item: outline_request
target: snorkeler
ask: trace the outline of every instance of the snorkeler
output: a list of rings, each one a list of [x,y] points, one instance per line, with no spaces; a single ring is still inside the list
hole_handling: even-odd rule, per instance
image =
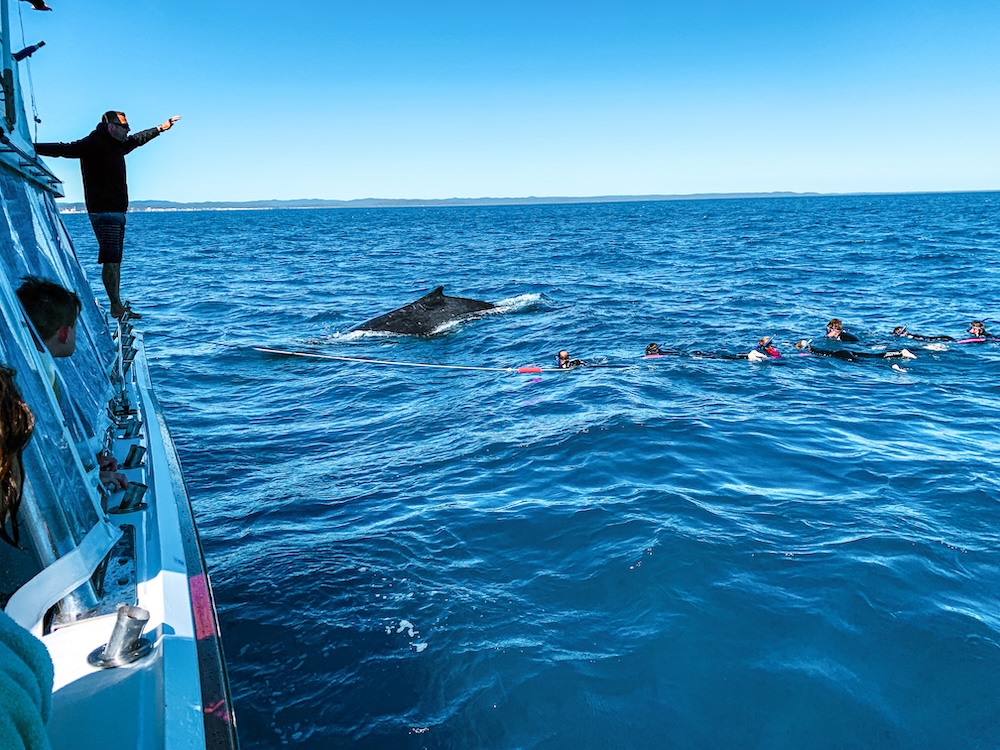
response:
[[[1000,340],[1000,337],[992,335],[986,331],[984,321],[975,320],[970,323],[970,326],[967,332],[971,335],[972,340],[967,339],[962,341],[971,343],[973,341],[996,341]]]
[[[644,353],[644,357],[660,357],[669,355],[678,356],[682,353],[675,349],[670,349],[662,347],[656,343],[651,343],[647,345]]]
[[[794,346],[803,353],[832,357],[848,361],[857,361],[861,359],[881,359],[898,358],[915,359],[916,355],[904,348],[900,350],[887,350],[883,352],[869,352],[840,349],[831,350],[813,347],[808,340],[803,339]]]
[[[945,335],[926,336],[917,334],[910,333],[905,326],[898,326],[893,329],[893,336],[900,337],[904,337],[920,341],[928,341],[932,342],[937,341],[955,341],[953,337]]]
[[[586,362],[579,359],[570,359],[568,351],[562,350],[556,356],[556,365],[558,369],[571,369],[586,365]]]
[[[781,357],[780,353],[773,343],[773,336],[765,336],[759,340],[755,349],[750,351],[745,357],[750,361],[764,361],[768,359],[778,359]]]
[[[770,359],[777,359],[781,357],[779,350],[772,344],[773,336],[763,336],[757,343],[754,349],[749,352],[736,354],[726,353],[719,353],[705,352],[696,350],[689,352],[690,356],[697,358],[724,360],[737,360],[764,361]]]
[[[826,337],[849,343],[854,343],[859,341],[858,337],[844,330],[842,323],[839,318],[832,318],[827,325]]]

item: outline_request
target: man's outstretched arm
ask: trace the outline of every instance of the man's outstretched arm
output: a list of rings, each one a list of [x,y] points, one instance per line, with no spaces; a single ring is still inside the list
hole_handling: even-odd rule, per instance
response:
[[[127,141],[128,145],[126,152],[127,153],[147,143],[161,133],[171,128],[175,122],[182,118],[179,116],[173,116],[163,123],[155,127],[140,131],[130,136]]]
[[[80,140],[67,143],[56,142],[50,143],[35,143],[35,153],[40,156],[57,157],[80,158],[86,148],[85,139]]]

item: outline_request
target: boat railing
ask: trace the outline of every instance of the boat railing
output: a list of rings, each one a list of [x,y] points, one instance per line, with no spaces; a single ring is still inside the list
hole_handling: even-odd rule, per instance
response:
[[[39,170],[0,158],[1,209],[10,224],[10,242],[0,243],[0,362],[17,370],[17,383],[36,420],[36,428],[23,457],[26,481],[20,513],[21,547],[0,544],[0,600],[11,617],[39,635],[54,622],[69,623],[96,611],[101,580],[91,580],[122,533],[107,517],[105,495],[99,490],[97,453],[106,445],[115,425],[111,401],[121,402],[127,389],[120,354],[109,333],[106,318],[99,309],[58,216],[51,187],[39,191],[36,180],[27,180]],[[77,321],[77,349],[72,357],[53,361],[29,322],[14,291],[27,274],[46,278],[76,292],[84,304]],[[24,150],[7,138],[6,147],[26,157]]]
[[[27,178],[59,197],[63,196],[61,180],[42,163],[35,154],[31,153],[17,145],[6,132],[0,129],[0,158],[11,156],[17,160],[17,166]]]
[[[58,196],[62,197],[61,182],[34,154],[26,123],[19,121],[18,113],[23,111],[17,65],[11,45],[11,39],[8,3],[4,0],[0,4],[0,87],[3,103],[3,115],[0,119],[0,159],[14,166],[28,179]]]
[[[3,95],[4,103],[4,116],[8,129],[13,129],[19,109],[16,100],[16,80],[14,66],[13,52],[11,44],[9,9],[6,1],[0,3],[0,49],[2,49],[2,68],[0,68],[0,89]]]
[[[0,363],[16,370],[16,382],[35,419],[35,429],[22,455],[24,488],[19,511],[19,544],[0,543],[0,604],[10,617],[42,639],[53,658],[55,676],[48,730],[54,747],[69,747],[92,725],[105,743],[133,747],[236,748],[237,740],[214,602],[180,462],[153,390],[141,334],[131,330],[130,321],[110,321],[97,302],[55,204],[62,184],[36,156],[18,82],[18,65],[11,56],[7,0],[0,0],[3,15],[0,73],[0,214],[7,231],[0,239]],[[27,275],[44,278],[75,292],[83,304],[76,321],[76,347],[71,357],[53,358],[22,308],[16,292]],[[119,476],[102,485],[102,462],[108,468],[108,457],[117,459]],[[111,629],[116,613],[122,630]],[[202,721],[191,721],[201,711]]]
[[[0,282],[0,311],[4,324],[0,330],[0,359],[17,371],[18,384],[36,419],[36,428],[23,456],[25,483],[19,526],[25,546],[23,550],[3,550],[6,564],[18,574],[7,578],[6,585],[16,584],[5,609],[16,621],[40,634],[46,612],[59,601],[62,617],[77,617],[95,607],[98,601],[90,577],[121,533],[106,520],[96,487],[88,482],[88,472],[64,418],[60,400],[73,398],[71,394],[57,393],[55,387],[59,380],[48,377],[44,356],[37,349],[9,279],[4,276]]]

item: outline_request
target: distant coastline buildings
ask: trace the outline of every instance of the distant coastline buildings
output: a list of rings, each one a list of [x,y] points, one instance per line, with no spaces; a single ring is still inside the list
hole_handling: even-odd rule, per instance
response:
[[[225,211],[281,209],[418,207],[461,206],[544,205],[710,200],[729,199],[758,199],[878,195],[913,195],[936,194],[940,191],[916,191],[911,193],[807,193],[785,192],[743,193],[707,193],[701,194],[567,197],[475,198],[425,199],[381,199],[373,198],[345,200],[308,199],[286,200],[180,202],[151,200],[131,202],[128,212],[164,212],[216,210]],[[84,203],[57,203],[62,214],[86,214]],[[949,193],[987,194],[998,191],[949,191]]]

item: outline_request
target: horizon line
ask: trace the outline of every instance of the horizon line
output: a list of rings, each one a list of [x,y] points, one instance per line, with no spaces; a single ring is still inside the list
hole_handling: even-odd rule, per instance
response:
[[[452,198],[379,198],[327,199],[319,198],[195,201],[174,201],[155,199],[130,201],[129,211],[156,211],[221,209],[240,210],[294,208],[353,208],[517,205],[547,205],[601,203],[688,201],[722,199],[757,199],[876,196],[953,194],[981,194],[998,193],[1000,189],[965,190],[867,191],[826,193],[782,191],[676,194],[573,196],[547,196]],[[85,203],[79,201],[67,202],[56,201],[61,213],[86,213]]]

